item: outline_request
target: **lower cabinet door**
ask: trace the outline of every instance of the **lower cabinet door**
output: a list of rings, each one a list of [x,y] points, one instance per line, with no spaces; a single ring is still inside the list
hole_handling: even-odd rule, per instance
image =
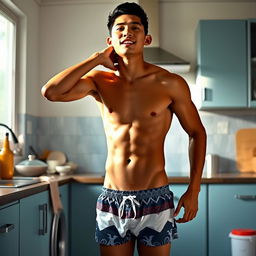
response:
[[[230,184],[224,185],[216,184],[214,185],[209,185],[209,256],[231,255],[231,239],[229,238],[229,234],[232,229],[245,228],[256,229],[256,184]]]
[[[199,195],[199,209],[196,218],[189,222],[185,223],[177,223],[178,235],[178,239],[173,240],[171,247],[171,255],[180,256],[184,256],[188,255],[195,256],[207,256],[207,200],[206,185],[201,185],[201,191]],[[187,185],[171,185],[170,188],[174,194],[174,199],[175,207],[177,207],[178,201],[179,199],[187,189]],[[183,216],[183,209],[180,213],[176,218],[177,219]]]
[[[50,256],[50,240],[52,216],[52,209],[50,208],[49,191],[45,191],[40,193],[24,198],[20,200],[20,256],[28,256],[32,255],[39,256]]]
[[[96,256],[100,255],[98,245],[95,241],[96,214],[96,203],[97,199],[101,192],[102,185],[90,185],[86,184],[72,183],[71,188],[71,216],[70,220],[71,244],[71,256],[83,256],[85,255]]]
[[[19,254],[19,205],[18,203],[16,204],[10,205],[6,207],[4,206],[0,208],[0,255],[7,256],[18,256]]]

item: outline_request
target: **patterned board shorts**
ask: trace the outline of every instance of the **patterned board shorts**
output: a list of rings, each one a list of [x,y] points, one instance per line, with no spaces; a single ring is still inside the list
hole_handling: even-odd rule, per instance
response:
[[[170,243],[173,239],[177,238],[177,229],[175,221],[173,217],[174,210],[173,193],[169,190],[169,186],[167,185],[162,187],[152,189],[136,191],[119,191],[108,189],[103,187],[102,192],[97,201],[96,211],[97,215],[96,220],[96,231],[95,236],[96,242],[102,245],[119,245],[127,242],[132,239],[136,239],[138,243],[141,243],[147,246],[158,246]]]

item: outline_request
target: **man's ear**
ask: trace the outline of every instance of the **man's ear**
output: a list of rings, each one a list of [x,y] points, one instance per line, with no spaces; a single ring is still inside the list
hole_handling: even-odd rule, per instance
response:
[[[144,43],[144,45],[150,45],[152,41],[152,36],[150,35],[146,35]]]
[[[109,46],[112,45],[112,38],[111,37],[107,37],[106,41]]]

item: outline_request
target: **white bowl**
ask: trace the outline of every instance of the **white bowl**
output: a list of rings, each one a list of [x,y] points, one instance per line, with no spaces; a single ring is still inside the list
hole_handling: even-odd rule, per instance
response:
[[[64,165],[66,166],[70,166],[72,171],[75,171],[77,169],[78,165],[76,163],[69,161],[71,162],[68,162]]]
[[[24,176],[39,176],[46,172],[47,168],[47,166],[30,166],[20,165],[16,165],[15,168],[18,173]]]
[[[56,166],[56,170],[59,174],[59,175],[63,176],[61,175],[66,175],[71,172],[71,166],[67,165],[62,165],[64,166]]]

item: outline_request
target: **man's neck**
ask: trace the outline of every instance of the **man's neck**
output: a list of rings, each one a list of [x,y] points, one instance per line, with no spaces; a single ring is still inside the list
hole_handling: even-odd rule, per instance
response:
[[[126,80],[131,82],[135,80],[139,77],[143,76],[145,71],[145,63],[143,57],[143,55],[139,55],[137,56],[128,56],[130,57],[124,56],[124,57],[119,59],[119,67],[117,72],[118,76],[125,78]]]

